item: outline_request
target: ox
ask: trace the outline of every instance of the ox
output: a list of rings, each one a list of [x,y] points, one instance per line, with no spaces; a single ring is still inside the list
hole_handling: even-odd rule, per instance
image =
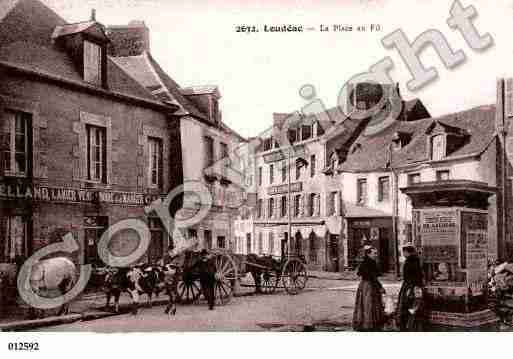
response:
[[[139,296],[145,293],[148,297],[147,304],[151,306],[153,293],[157,296],[165,289],[165,274],[163,269],[157,266],[147,266],[145,267],[121,268],[109,269],[105,279],[104,286],[106,297],[106,308],[109,308],[111,297],[114,297],[114,308],[115,312],[119,312],[119,299],[122,292],[128,292],[131,297],[133,306],[132,314],[137,314],[139,303]]]
[[[65,257],[53,257],[55,258],[44,259],[36,262],[32,268],[30,279],[30,284],[33,291],[38,295],[42,297],[53,298],[63,295],[71,289],[72,289],[77,280],[76,266],[71,260]],[[69,303],[65,303],[60,308],[58,315],[61,315],[67,313],[69,309]],[[42,311],[32,311],[32,315],[42,316],[43,312]]]

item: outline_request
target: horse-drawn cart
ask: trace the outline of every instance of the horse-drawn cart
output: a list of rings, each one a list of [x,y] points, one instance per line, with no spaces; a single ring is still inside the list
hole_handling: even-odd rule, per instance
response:
[[[255,254],[244,255],[236,254],[226,250],[210,250],[209,255],[215,269],[215,294],[216,304],[220,305],[228,303],[239,287],[241,279],[250,273],[254,281],[254,285],[246,284],[241,285],[255,287],[257,293],[271,294],[275,292],[277,288],[283,288],[291,295],[297,294],[305,288],[308,278],[305,262],[302,258],[293,256],[275,257],[268,255],[259,256]],[[181,303],[192,303],[198,300],[201,294],[201,286],[199,280],[200,275],[196,269],[196,265],[200,257],[199,252],[188,251],[178,257],[176,263],[178,270],[177,296]]]

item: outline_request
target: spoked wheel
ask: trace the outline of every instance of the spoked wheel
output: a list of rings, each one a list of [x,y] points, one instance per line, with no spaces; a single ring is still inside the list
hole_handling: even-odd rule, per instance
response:
[[[189,304],[195,302],[199,297],[201,293],[200,285],[199,281],[195,279],[192,275],[188,274],[184,274],[180,280],[177,285],[177,294],[180,302],[185,304]]]
[[[238,279],[237,274],[237,268],[235,263],[231,257],[226,254],[221,253],[216,255],[214,259],[216,271],[215,277],[216,281],[215,286],[215,294],[216,304],[220,305],[224,305],[230,301],[233,294],[236,280]]]
[[[262,282],[261,289],[264,294],[270,294],[274,293],[277,287],[279,279],[279,274],[273,271],[265,271],[262,275]]]
[[[294,295],[298,293],[305,288],[308,278],[308,277],[304,263],[297,259],[288,259],[283,268],[282,275],[283,284],[285,288],[288,293]]]

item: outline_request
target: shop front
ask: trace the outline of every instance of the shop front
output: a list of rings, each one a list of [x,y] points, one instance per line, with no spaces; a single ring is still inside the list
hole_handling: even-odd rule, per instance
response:
[[[366,217],[358,218],[352,218],[347,218],[348,234],[348,264],[349,268],[356,268],[361,260],[362,250],[363,246],[368,245],[375,247],[378,251],[378,262],[383,271],[390,272],[394,270],[394,253],[393,228],[392,217],[374,218]]]

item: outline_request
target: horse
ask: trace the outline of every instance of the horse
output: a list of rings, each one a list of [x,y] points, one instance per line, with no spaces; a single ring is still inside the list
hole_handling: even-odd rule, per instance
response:
[[[50,298],[54,298],[63,295],[73,288],[77,281],[77,272],[75,264],[68,257],[55,257],[41,260],[35,263],[30,274],[30,284],[33,291],[40,296]],[[59,310],[58,315],[67,314],[69,310],[69,303],[64,303]],[[38,313],[31,312],[31,314],[42,315],[42,310]]]
[[[281,272],[281,262],[275,259],[271,256],[265,256],[267,255],[260,256],[254,253],[246,254],[245,271],[246,273],[249,272],[253,278],[255,285],[255,293],[261,293],[261,285],[262,275],[266,272],[270,271],[274,272],[276,276],[279,276]]]

